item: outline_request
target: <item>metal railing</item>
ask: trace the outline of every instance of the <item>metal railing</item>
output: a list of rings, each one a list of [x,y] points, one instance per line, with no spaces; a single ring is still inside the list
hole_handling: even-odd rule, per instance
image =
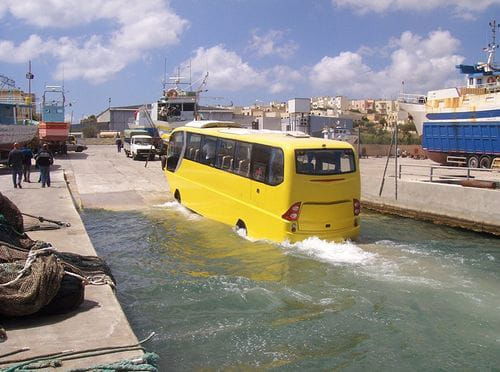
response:
[[[411,176],[417,176],[428,177],[429,182],[435,182],[436,179],[443,180],[459,180],[477,178],[472,174],[475,172],[491,175],[496,180],[500,180],[500,171],[496,169],[471,168],[465,167],[441,166],[423,165],[404,164],[400,164],[398,171],[398,178],[401,179],[402,175]],[[428,170],[428,172],[422,173],[413,173],[403,172],[403,168],[419,168]],[[437,171],[442,171],[440,170],[452,171],[459,174],[438,174]]]

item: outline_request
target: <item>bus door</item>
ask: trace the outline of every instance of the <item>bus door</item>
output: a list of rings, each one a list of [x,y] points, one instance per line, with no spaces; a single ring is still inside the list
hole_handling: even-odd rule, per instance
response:
[[[251,192],[252,202],[258,207],[268,211],[272,211],[273,207],[280,197],[279,193],[276,189],[278,185],[282,183],[284,174],[283,170],[283,152],[281,149],[263,145],[255,144],[252,150],[251,172],[252,186]]]
[[[171,172],[175,172],[180,164],[180,162],[182,159],[182,152],[184,145],[184,132],[180,131],[174,133],[170,138],[167,153],[167,160],[166,169]]]
[[[249,203],[250,199],[251,183],[249,179],[251,162],[252,144],[244,142],[236,141],[234,155],[234,159],[230,159],[231,163],[229,167],[234,173],[240,176],[235,181],[234,187],[235,197],[245,203]],[[226,162],[225,158],[222,162]]]

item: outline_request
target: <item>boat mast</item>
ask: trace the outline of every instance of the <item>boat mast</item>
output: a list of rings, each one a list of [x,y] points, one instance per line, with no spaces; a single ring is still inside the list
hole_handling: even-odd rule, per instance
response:
[[[492,37],[492,42],[488,44],[488,45],[484,50],[488,55],[487,64],[486,62],[485,71],[488,72],[498,70],[498,69],[495,65],[495,51],[499,46],[496,42],[496,35],[497,25],[496,20],[494,20],[488,23],[491,29]],[[500,25],[497,26],[500,27]]]

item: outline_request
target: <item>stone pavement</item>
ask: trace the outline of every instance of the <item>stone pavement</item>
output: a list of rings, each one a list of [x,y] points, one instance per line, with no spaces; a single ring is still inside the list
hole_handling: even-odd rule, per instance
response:
[[[0,358],[0,368],[5,367],[2,361],[72,350],[77,351],[93,348],[128,345],[137,343],[137,339],[130,326],[112,289],[107,286],[86,286],[84,302],[80,308],[68,314],[40,318],[32,317],[13,319],[1,319],[0,323],[6,328],[8,339],[0,345],[0,355],[15,351],[24,347],[30,347],[29,351],[19,353],[8,357]],[[56,159],[54,169],[51,173],[52,183],[51,188],[43,188],[37,183],[38,173],[33,173],[31,178],[36,183],[23,183],[23,189],[13,189],[10,171],[6,169],[0,169],[0,191],[15,203],[22,212],[71,223],[71,227],[56,230],[29,232],[29,236],[33,239],[50,242],[56,249],[86,255],[97,255],[73,202],[64,178],[60,160]],[[62,370],[99,364],[142,355],[142,351],[129,351],[64,362]],[[37,220],[25,218],[25,225],[36,224]]]
[[[145,161],[135,161],[125,156],[124,152],[117,153],[115,146],[105,145],[91,145],[84,153],[70,153],[67,157],[58,159],[57,163],[63,167],[72,193],[77,204],[84,208],[100,208],[114,210],[133,210],[142,209],[171,200],[168,184],[162,171],[159,159],[149,162],[145,168]]]

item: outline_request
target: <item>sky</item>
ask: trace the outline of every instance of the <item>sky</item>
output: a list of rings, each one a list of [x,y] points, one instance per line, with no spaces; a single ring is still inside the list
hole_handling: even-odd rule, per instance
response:
[[[161,97],[165,71],[169,78],[179,73],[197,89],[208,90],[201,94],[203,104],[220,105],[251,105],[276,101],[283,102],[295,97],[330,96],[344,95],[352,99],[372,98],[395,99],[401,91],[408,93],[425,93],[429,90],[463,85],[463,76],[457,73],[455,66],[461,63],[472,64],[487,59],[483,49],[492,40],[488,23],[500,14],[500,0],[138,0],[0,0],[0,74],[15,80],[18,87],[27,91],[28,85],[25,75],[31,59],[33,75],[32,90],[40,97],[45,85],[64,84],[68,103],[67,114],[74,122],[105,110],[111,99],[111,106],[151,103]],[[200,86],[208,71],[206,86]]]

